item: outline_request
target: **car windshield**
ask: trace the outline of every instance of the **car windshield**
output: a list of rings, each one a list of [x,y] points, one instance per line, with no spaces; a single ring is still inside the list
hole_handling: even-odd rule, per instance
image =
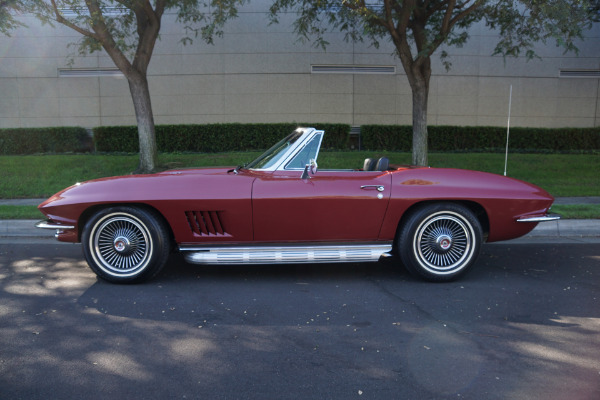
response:
[[[252,169],[267,169],[273,166],[289,148],[291,146],[302,136],[303,132],[299,130],[293,132],[283,139],[277,143],[272,147],[252,162],[247,164],[245,168]]]
[[[318,154],[321,141],[322,134],[317,134],[303,147],[285,167],[285,169],[302,169],[313,160],[316,160]]]

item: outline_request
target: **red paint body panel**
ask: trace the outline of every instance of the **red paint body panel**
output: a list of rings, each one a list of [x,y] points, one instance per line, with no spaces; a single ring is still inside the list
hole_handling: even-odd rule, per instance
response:
[[[75,229],[66,231],[58,236],[61,241],[78,241],[86,209],[114,204],[142,204],[156,209],[169,222],[177,244],[274,242],[383,241],[393,241],[402,216],[411,207],[427,201],[459,201],[479,205],[485,212],[489,221],[489,241],[505,240],[522,236],[535,227],[537,223],[516,223],[517,218],[524,216],[544,215],[554,200],[548,193],[532,184],[493,174],[463,170],[424,168],[400,168],[394,171],[378,172],[320,170],[309,179],[300,179],[301,171],[263,171],[241,170],[238,175],[223,168],[172,171],[149,175],[128,176],[95,180],[73,186],[55,195],[40,205],[40,210],[54,222],[75,225]],[[380,185],[384,187],[383,193],[374,188],[360,189],[365,185]]]
[[[254,234],[255,241],[262,242],[293,241],[369,241],[378,240],[381,227],[388,204],[391,191],[391,173],[378,171],[370,172],[325,171],[320,171],[309,179],[300,179],[301,171],[281,171],[257,173],[253,188]],[[385,187],[381,193],[374,187],[360,188],[364,185],[379,185]]]
[[[531,231],[538,224],[534,223],[517,223],[517,219],[525,215],[544,215],[552,203],[554,198],[538,187],[522,181],[493,174],[468,170],[421,168],[400,170],[392,174],[393,189],[388,213],[385,218],[380,239],[388,239],[394,237],[401,217],[410,207],[425,201],[453,201],[474,203],[485,209],[489,222],[489,230],[488,242],[510,239],[519,237]]]
[[[143,204],[154,208],[162,214],[171,227],[177,243],[229,242],[248,241],[253,240],[252,229],[251,191],[253,178],[228,173],[226,168],[213,169],[181,170],[149,175],[128,176],[95,180],[71,187],[56,195],[40,205],[40,210],[56,222],[76,223],[78,229],[82,229],[77,222],[84,210],[90,207],[113,204]],[[218,212],[221,223],[227,235],[199,235],[194,233],[186,213],[191,211]]]

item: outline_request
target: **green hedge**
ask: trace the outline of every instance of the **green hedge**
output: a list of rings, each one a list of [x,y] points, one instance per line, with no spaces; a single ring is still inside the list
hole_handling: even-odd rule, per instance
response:
[[[333,150],[347,150],[349,146],[349,136],[350,126],[345,124],[278,123],[274,124],[218,124],[196,125],[156,125],[157,145],[160,152],[218,152],[264,150],[298,126],[313,126],[326,132],[323,148]],[[87,131],[80,127],[58,127],[54,128],[28,128],[0,129],[0,155],[10,155],[46,153],[86,152],[92,150]],[[531,152],[571,152],[600,150],[600,128],[515,128],[510,129],[510,147],[512,151]],[[493,127],[429,126],[429,151],[438,152],[481,151],[503,151],[506,143],[506,128]],[[361,130],[361,148],[367,150],[412,151],[412,126],[362,125]],[[96,151],[138,153],[137,126],[111,126],[94,128],[94,143]]]
[[[218,124],[196,125],[156,125],[156,131],[158,152],[216,152],[260,150],[268,148],[299,126],[313,126],[326,131],[323,147],[327,149],[335,149],[342,150],[348,148],[348,134],[351,126],[342,124],[306,124],[281,123],[277,124]],[[96,150],[102,152],[137,152],[139,148],[137,126],[113,126],[111,127],[99,127],[94,129],[94,140]]]
[[[524,128],[516,127],[510,129],[509,147],[514,151],[533,152],[554,152],[595,151],[600,150],[600,128]],[[428,143],[429,151],[438,152],[479,151],[503,151],[506,144],[506,128],[497,127],[428,126]],[[366,150],[412,151],[412,126],[362,125],[361,130],[361,146]]]
[[[80,127],[53,127],[49,128],[28,128],[0,129],[0,155],[17,155],[41,153],[85,152],[90,150],[89,140],[89,136],[86,130]]]

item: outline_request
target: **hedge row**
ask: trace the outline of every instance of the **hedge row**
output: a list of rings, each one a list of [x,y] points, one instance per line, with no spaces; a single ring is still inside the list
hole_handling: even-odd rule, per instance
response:
[[[156,125],[156,132],[157,147],[159,152],[216,152],[258,150],[267,149],[279,140],[299,126],[312,126],[326,131],[323,148],[342,150],[348,148],[348,134],[351,126],[343,124],[304,124],[280,123],[278,124],[218,124],[196,125]],[[99,127],[94,129],[94,141],[96,150],[102,152],[138,152],[138,139],[137,126],[113,126],[111,127]]]
[[[298,126],[313,126],[326,132],[323,145],[325,149],[348,150],[350,125],[341,124],[308,124],[281,123],[277,124],[218,124],[196,125],[156,125],[158,151],[164,152],[217,152],[259,150],[266,149]],[[94,128],[94,146],[90,142],[90,138],[86,130],[80,127],[33,128],[0,129],[0,155],[47,153],[85,152],[94,150],[102,152],[138,152],[138,135],[136,126],[115,126]],[[514,128],[510,129],[510,147],[513,151],[532,152],[600,151],[600,128]],[[492,127],[429,126],[428,130],[429,136],[429,150],[435,152],[479,151],[503,151],[506,141],[506,128]],[[361,148],[367,150],[412,151],[412,126],[362,125],[361,130]]]
[[[41,153],[51,153],[82,152],[89,151],[90,146],[88,133],[83,127],[51,127],[49,128],[28,128],[0,129],[0,155],[17,155]]]
[[[509,147],[514,150],[534,152],[544,152],[594,151],[600,149],[600,128],[520,128],[516,127],[510,129]],[[428,143],[429,151],[438,152],[479,151],[499,151],[505,149],[507,129],[500,127],[470,127],[448,126],[428,126]],[[361,129],[361,147],[367,150],[412,151],[412,126],[405,126],[363,125]]]

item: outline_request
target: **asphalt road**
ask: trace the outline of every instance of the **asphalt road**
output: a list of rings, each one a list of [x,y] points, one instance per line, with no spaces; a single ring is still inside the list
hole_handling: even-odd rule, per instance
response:
[[[98,399],[102,398],[193,399],[600,399],[600,245],[596,243],[564,244],[509,243],[485,246],[475,269],[461,281],[447,284],[427,284],[412,278],[390,261],[370,264],[222,267],[190,266],[174,255],[167,271],[148,284],[121,286],[99,282],[86,266],[79,246],[45,241],[0,241],[0,399]]]

